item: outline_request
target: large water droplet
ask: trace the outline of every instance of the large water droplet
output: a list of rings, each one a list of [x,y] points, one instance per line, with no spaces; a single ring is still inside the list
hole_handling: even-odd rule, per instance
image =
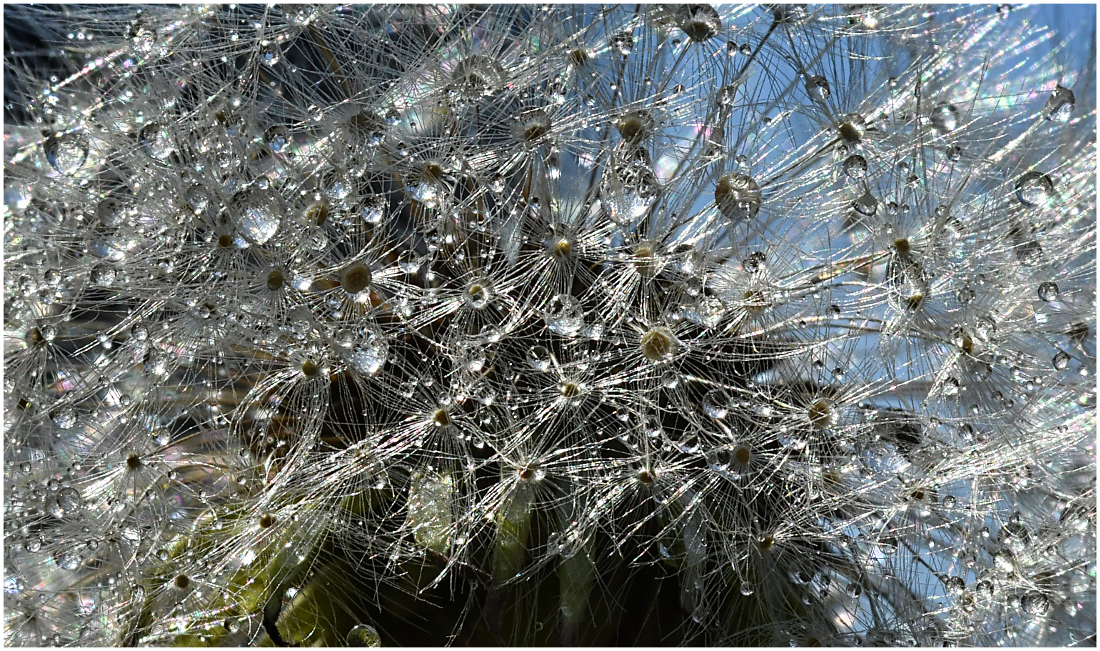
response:
[[[1063,370],[1067,368],[1071,359],[1070,355],[1064,351],[1060,351],[1052,358],[1052,365],[1057,370]]]
[[[1073,91],[1058,84],[1049,97],[1043,110],[1043,113],[1046,119],[1061,122],[1065,122],[1069,120],[1075,107],[1075,97]]]
[[[374,375],[382,368],[386,360],[389,347],[386,339],[382,334],[373,330],[367,330],[362,338],[354,348],[351,354],[351,362],[354,368],[361,373],[368,375]]]
[[[718,12],[709,5],[683,5],[677,11],[676,18],[678,25],[693,42],[703,42],[717,35],[721,29],[721,22]]]
[[[1052,199],[1054,192],[1053,182],[1049,176],[1035,171],[1030,171],[1021,176],[1016,185],[1016,196],[1021,203],[1029,207],[1044,207]]]
[[[1050,302],[1059,300],[1059,288],[1054,282],[1042,282],[1038,287],[1038,297],[1045,302]]]
[[[861,155],[855,154],[845,159],[843,163],[843,171],[850,179],[858,179],[862,178],[866,175],[868,168],[867,161]]]
[[[260,48],[260,62],[268,66],[273,66],[277,64],[281,57],[281,51],[278,43],[271,41],[262,41]]]
[[[551,298],[545,316],[546,323],[551,331],[557,334],[565,336],[575,335],[583,325],[583,310],[578,300],[567,294],[559,294]]]
[[[237,226],[244,238],[254,244],[261,245],[269,241],[279,230],[280,220],[272,201],[267,197],[257,193],[253,193],[238,199],[237,220]]]
[[[77,423],[78,419],[73,407],[65,407],[52,414],[52,418],[56,426],[61,429],[72,429]]]
[[[601,200],[610,219],[618,225],[627,225],[647,214],[657,200],[660,192],[660,187],[657,178],[647,166],[640,164],[631,164],[617,170],[608,170],[601,192]]]
[[[381,638],[377,631],[373,626],[366,624],[358,624],[351,629],[348,634],[346,640],[348,647],[382,647]]]
[[[166,126],[158,123],[148,123],[140,132],[139,140],[144,151],[149,157],[162,162],[167,159],[175,149],[171,134]]]
[[[529,348],[526,355],[527,363],[536,370],[542,372],[547,371],[550,367],[552,362],[551,353],[546,347],[540,345],[536,345]]]
[[[63,175],[71,175],[78,171],[84,164],[88,155],[88,143],[85,137],[78,132],[56,134],[48,137],[43,141],[43,150],[50,165]]]
[[[721,388],[716,388],[709,391],[704,395],[702,403],[703,411],[710,417],[716,419],[721,419],[726,417],[730,403],[730,398],[727,392]]]
[[[829,98],[831,91],[829,84],[825,77],[819,75],[815,75],[808,78],[805,85],[807,93],[812,100],[817,101],[823,101]]]
[[[1026,614],[1033,616],[1038,616],[1045,615],[1049,609],[1049,599],[1041,593],[1037,592],[1030,592],[1021,598],[1021,607]]]
[[[57,494],[57,502],[59,507],[64,511],[70,513],[74,512],[80,509],[82,505],[80,493],[75,489],[70,487],[60,489]]]

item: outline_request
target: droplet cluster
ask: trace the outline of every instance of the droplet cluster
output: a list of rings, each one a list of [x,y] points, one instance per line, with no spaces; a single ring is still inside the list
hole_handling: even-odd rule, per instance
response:
[[[4,294],[5,643],[13,645],[230,645],[535,644],[892,645],[1095,644],[1095,345],[1096,313],[1095,60],[1076,62],[1025,10],[975,6],[445,6],[423,5],[26,7],[6,11],[6,55]]]

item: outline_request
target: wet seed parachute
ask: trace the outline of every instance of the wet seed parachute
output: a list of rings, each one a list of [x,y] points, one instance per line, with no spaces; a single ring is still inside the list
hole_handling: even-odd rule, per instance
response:
[[[5,7],[4,254],[4,643],[11,645],[941,645],[1095,645],[1096,55],[1068,45],[1096,39],[1094,22],[1068,33],[1043,26],[1035,10],[1005,6],[413,5],[14,6]]]

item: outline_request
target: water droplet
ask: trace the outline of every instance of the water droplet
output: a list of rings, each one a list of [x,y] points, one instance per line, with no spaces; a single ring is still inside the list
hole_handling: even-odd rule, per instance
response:
[[[746,596],[751,596],[754,592],[754,587],[752,583],[747,581],[742,581],[739,590],[741,595]]]
[[[546,347],[540,345],[536,345],[529,348],[526,355],[527,363],[536,370],[542,372],[549,370],[552,362],[551,353]]]
[[[264,136],[264,141],[272,151],[277,154],[283,152],[289,142],[289,136],[286,128],[280,125],[275,125],[266,130]]]
[[[845,591],[846,595],[850,598],[858,598],[862,592],[862,588],[859,584],[855,583],[851,583],[847,585]]]
[[[1070,355],[1063,351],[1059,351],[1052,359],[1052,364],[1056,370],[1063,370],[1067,368],[1071,359]]]
[[[583,309],[578,300],[567,294],[559,294],[551,298],[545,316],[546,323],[551,331],[557,334],[565,336],[573,336],[583,327]]]
[[[373,330],[367,330],[362,339],[353,349],[351,355],[351,362],[354,368],[363,374],[370,375],[376,374],[384,365],[389,349],[388,342],[382,334]]]
[[[965,590],[965,582],[961,577],[955,576],[950,576],[945,581],[945,588],[947,593],[954,596],[961,595]]]
[[[88,143],[85,137],[80,133],[72,132],[52,135],[46,138],[43,143],[43,150],[50,165],[63,175],[71,175],[78,171],[84,164],[88,155]]]
[[[1054,190],[1053,182],[1048,175],[1031,170],[1020,177],[1016,184],[1016,196],[1021,203],[1029,207],[1044,207],[1053,198]]]
[[[961,159],[962,154],[962,150],[960,146],[956,145],[952,145],[947,147],[945,151],[946,156],[949,161],[956,162]]]
[[[611,41],[612,48],[619,52],[624,57],[630,54],[634,46],[634,40],[632,34],[629,32],[621,32],[612,36]]]
[[[159,161],[164,161],[171,155],[175,148],[172,138],[167,126],[156,123],[149,123],[142,128],[139,138],[142,148],[149,157]]]
[[[850,179],[858,179],[862,178],[866,175],[868,167],[867,161],[861,155],[855,154],[845,159],[843,163],[843,171]]]
[[[268,66],[274,66],[280,61],[281,55],[281,51],[278,43],[266,40],[261,42],[260,49],[260,62]]]
[[[237,220],[237,225],[245,239],[254,244],[261,245],[269,241],[278,231],[280,224],[278,214],[266,197],[251,194],[237,201],[239,205]]]
[[[364,221],[369,224],[374,225],[380,224],[386,216],[386,212],[388,205],[385,197],[381,195],[370,195],[363,200],[361,214]]]
[[[58,506],[64,511],[71,513],[81,509],[82,503],[80,494],[75,488],[67,487],[58,491],[57,498]]]
[[[721,419],[726,417],[730,403],[730,398],[727,392],[721,388],[716,388],[707,392],[703,397],[702,404],[704,412],[710,417],[716,419]]]
[[[106,265],[97,265],[89,272],[89,280],[95,285],[103,287],[109,287],[114,283],[116,276],[116,271],[113,267]]]
[[[1049,600],[1044,594],[1037,592],[1030,592],[1021,598],[1020,603],[1022,610],[1027,614],[1033,616],[1041,616],[1046,614],[1049,609]]]
[[[874,216],[877,211],[878,201],[868,190],[857,199],[853,201],[852,206],[853,210],[858,213],[865,216]]]
[[[77,423],[77,416],[74,409],[71,407],[63,407],[51,416],[56,426],[62,429],[72,429]]]
[[[749,44],[746,43],[741,45],[739,50],[742,55],[749,55],[753,52]]]
[[[657,200],[660,192],[660,185],[654,173],[644,164],[632,163],[617,169],[612,168],[608,170],[601,188],[601,202],[611,220],[618,225],[627,225],[647,214]]]
[[[831,91],[828,81],[823,76],[817,75],[808,77],[805,84],[806,91],[810,98],[815,101],[823,101],[829,98]]]
[[[1038,287],[1038,297],[1045,302],[1050,302],[1059,300],[1059,288],[1054,282],[1042,282]]]
[[[1072,91],[1058,84],[1049,97],[1043,110],[1043,113],[1046,119],[1059,122],[1065,122],[1069,120],[1075,107],[1075,97]]]
[[[715,189],[715,202],[722,214],[728,219],[735,221],[740,221],[753,218],[757,215],[762,202],[762,195],[760,187],[752,177],[738,173],[725,175],[719,179]]]
[[[469,307],[480,310],[484,308],[489,304],[492,297],[492,289],[488,278],[479,278],[470,282],[465,289],[463,296],[464,300]]]

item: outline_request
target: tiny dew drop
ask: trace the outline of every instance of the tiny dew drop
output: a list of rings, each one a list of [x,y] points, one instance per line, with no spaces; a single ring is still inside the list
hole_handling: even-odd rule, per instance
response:
[[[751,596],[754,592],[754,587],[752,583],[747,581],[742,581],[739,589],[741,595],[746,596]]]
[[[1043,114],[1046,119],[1058,122],[1065,122],[1069,120],[1075,107],[1075,97],[1073,91],[1058,84],[1049,97],[1043,110]]]
[[[1039,172],[1029,171],[1020,177],[1015,186],[1017,199],[1024,205],[1030,207],[1043,207],[1053,198],[1054,188],[1052,179],[1047,175]]]
[[[829,98],[831,91],[828,81],[823,76],[815,75],[808,78],[806,82],[806,91],[812,100],[817,101],[823,101]]]
[[[527,361],[530,366],[536,370],[542,372],[547,371],[551,365],[551,355],[549,350],[543,346],[539,345],[535,345],[528,349],[527,354]]]
[[[867,161],[862,156],[855,154],[845,159],[842,166],[845,174],[851,179],[858,179],[862,178],[866,175],[868,168]]]
[[[1039,298],[1045,302],[1057,301],[1059,298],[1059,288],[1054,282],[1044,282],[1039,285],[1037,290]]]
[[[349,647],[378,647],[382,646],[380,636],[375,628],[368,624],[358,624],[348,632],[346,640]]]
[[[1063,351],[1059,351],[1052,359],[1052,364],[1056,370],[1063,370],[1067,368],[1071,359],[1069,354]]]
[[[280,61],[281,53],[278,43],[266,40],[261,43],[260,50],[260,61],[267,66],[274,66]]]
[[[48,136],[43,143],[43,150],[50,165],[63,175],[71,175],[78,171],[84,164],[88,155],[88,142],[82,134],[73,132],[71,133],[61,133]]]
[[[142,148],[149,157],[158,161],[165,161],[175,149],[170,132],[167,127],[158,123],[149,123],[141,130],[139,138]]]

